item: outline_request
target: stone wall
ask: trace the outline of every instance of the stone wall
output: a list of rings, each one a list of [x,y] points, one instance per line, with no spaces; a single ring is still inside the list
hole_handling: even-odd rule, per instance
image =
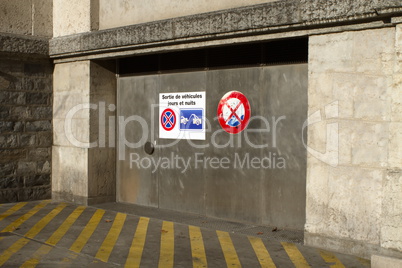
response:
[[[1,20],[0,25],[0,32],[7,33],[25,35],[31,35],[52,37],[53,25],[52,21],[53,17],[53,0],[2,0],[0,3],[0,16]]]
[[[123,26],[178,17],[214,11],[240,7],[270,2],[281,1],[283,0],[250,0],[246,1],[242,0],[222,0],[218,1],[208,0],[201,1],[193,0],[178,0],[174,1],[156,0],[138,0],[134,1],[126,0],[116,0],[112,1],[106,0],[99,0],[99,29],[106,29]]]
[[[50,60],[44,59],[35,59],[0,56],[0,203],[42,199],[51,198],[51,156],[52,134],[52,65]]]
[[[341,251],[367,257],[373,252],[377,252],[382,247],[391,249],[384,254],[400,254],[396,250],[402,250],[402,232],[400,206],[402,202],[401,185],[402,176],[401,133],[401,113],[400,64],[396,57],[396,50],[401,49],[399,25],[397,35],[394,27],[314,36],[310,36],[309,59],[309,107],[310,121],[314,120],[312,115],[318,111],[321,112],[321,122],[309,125],[308,133],[308,146],[319,153],[309,155],[308,160],[307,187],[307,211],[305,240],[307,244]],[[339,143],[329,147],[329,142]]]

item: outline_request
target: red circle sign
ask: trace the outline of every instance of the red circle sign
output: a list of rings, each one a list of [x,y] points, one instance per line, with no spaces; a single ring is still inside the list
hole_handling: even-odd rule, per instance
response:
[[[167,131],[170,131],[175,127],[176,123],[176,116],[173,110],[169,108],[167,108],[162,112],[161,119],[161,124],[163,128]]]
[[[218,107],[217,114],[219,122],[222,128],[227,132],[232,134],[236,134],[244,130],[248,125],[251,113],[250,105],[248,100],[245,95],[240,92],[236,91],[232,91],[225,94],[220,101]]]

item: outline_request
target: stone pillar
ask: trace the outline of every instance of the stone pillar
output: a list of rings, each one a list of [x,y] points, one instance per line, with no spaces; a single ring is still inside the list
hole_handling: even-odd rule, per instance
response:
[[[390,105],[389,144],[389,162],[387,171],[383,185],[383,198],[381,224],[381,237],[380,241],[382,247],[393,250],[402,251],[402,168],[402,26],[400,23],[396,28],[395,48],[396,50],[394,71],[393,78],[393,86],[389,97],[390,101]]]
[[[310,153],[308,157],[306,219],[305,232],[305,244],[361,256],[369,258],[373,252],[396,256],[402,256],[401,252],[391,250],[401,250],[402,240],[401,217],[402,209],[401,148],[402,144],[401,117],[401,81],[399,57],[396,63],[395,41],[400,47],[400,29],[398,25],[396,32],[394,28],[388,28],[311,36],[309,48],[309,116],[308,145]]]
[[[62,0],[53,0],[53,36],[55,37],[69,35],[78,33],[89,32],[93,30],[97,30],[99,27],[99,0],[72,0],[68,1]]]
[[[110,201],[115,201],[115,153],[113,137],[109,143],[109,128],[115,125],[108,126],[109,117],[114,115],[115,110],[113,106],[108,109],[110,105],[115,105],[116,99],[116,82],[114,62],[101,62],[81,61],[76,62],[56,64],[54,74],[54,106],[53,115],[54,121],[53,126],[54,134],[52,196],[54,200],[64,200],[82,204],[91,204]]]

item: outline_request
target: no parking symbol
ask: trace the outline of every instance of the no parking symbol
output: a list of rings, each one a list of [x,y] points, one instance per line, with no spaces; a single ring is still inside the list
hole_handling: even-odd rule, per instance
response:
[[[171,131],[175,127],[176,123],[176,115],[172,109],[168,108],[162,112],[161,120],[161,124],[163,128],[167,131]]]
[[[219,122],[222,128],[227,132],[233,134],[239,133],[245,129],[248,125],[251,113],[250,105],[248,100],[245,95],[240,92],[236,91],[232,91],[225,94],[220,101],[218,107],[217,114]]]

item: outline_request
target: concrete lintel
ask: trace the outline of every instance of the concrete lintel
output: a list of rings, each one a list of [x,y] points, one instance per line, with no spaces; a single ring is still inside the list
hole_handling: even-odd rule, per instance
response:
[[[402,259],[402,252],[395,250],[383,248],[376,244],[370,244],[364,241],[360,241],[345,239],[334,237],[329,237],[318,234],[316,234],[305,232],[304,235],[304,245],[314,247],[336,252],[358,256],[366,259],[370,259],[373,254],[380,254],[382,255]],[[380,266],[383,267],[389,267],[387,266]]]
[[[113,59],[117,58],[156,53],[161,53],[191,49],[212,47],[220,45],[229,45],[246,43],[287,38],[294,38],[313,35],[335,33],[347,31],[356,31],[364,29],[373,29],[387,27],[392,27],[393,25],[389,24],[385,24],[381,21],[377,21],[367,23],[347,25],[328,28],[311,29],[297,30],[289,32],[283,32],[263,34],[256,36],[246,36],[213,40],[203,40],[199,37],[199,41],[194,40],[186,42],[169,41],[160,42],[149,44],[139,44],[125,47],[124,50],[113,51],[112,49],[97,50],[95,54],[87,54],[89,55],[73,53],[64,58],[55,58],[53,62],[58,63],[77,61],[101,59]]]
[[[5,54],[9,54],[21,56],[42,57],[48,57],[49,53],[49,38],[20,35],[0,33],[0,53]]]
[[[325,0],[304,1],[296,0],[286,0],[227,10],[194,15],[171,19],[111,29],[86,33],[55,38],[50,41],[50,54],[52,58],[79,56],[125,50],[131,46],[147,44],[151,45],[156,43],[169,41],[190,43],[201,39],[205,41],[220,38],[232,38],[246,35],[251,36],[270,33],[295,31],[296,30],[328,27],[379,20],[391,15],[402,14],[402,0],[391,1],[381,0],[374,1],[356,0],[352,5],[346,0],[337,1],[337,9],[333,9],[333,4]]]

